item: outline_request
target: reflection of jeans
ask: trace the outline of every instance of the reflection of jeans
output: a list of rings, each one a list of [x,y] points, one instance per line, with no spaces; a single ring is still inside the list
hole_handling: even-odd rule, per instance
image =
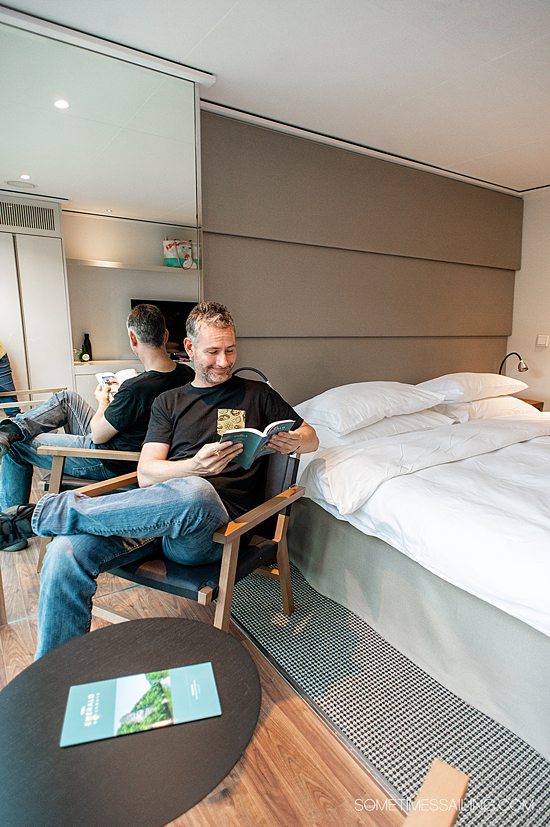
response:
[[[5,354],[0,359],[0,392],[11,391],[15,390],[9,359],[7,354]],[[9,416],[13,416],[18,413],[19,413],[20,409],[16,407],[12,408],[4,409],[6,414]],[[16,396],[10,396],[8,397],[0,397],[0,402],[9,402],[16,401]]]
[[[89,630],[91,618],[91,606],[98,574],[114,566],[144,557],[150,550],[141,550],[147,537],[162,537],[162,549],[167,558],[185,564],[207,563],[220,559],[222,546],[212,541],[213,532],[228,521],[228,514],[213,486],[200,476],[168,480],[150,487],[92,498],[73,492],[45,496],[39,501],[33,516],[33,531],[42,536],[56,536],[47,551],[42,569],[38,618],[38,637],[37,658],[64,642]],[[119,534],[132,539],[123,539]]]
[[[95,447],[89,435],[89,423],[95,411],[74,391],[62,391],[53,395],[43,403],[14,417],[12,421],[17,424],[25,436],[24,440],[13,443],[2,461],[2,508],[29,502],[34,465],[46,469],[51,469],[53,457],[39,455],[37,450],[40,445],[91,448]],[[71,457],[65,459],[65,473],[74,476],[102,480],[114,477],[115,473],[108,470],[100,459]],[[44,435],[63,426],[68,433]]]

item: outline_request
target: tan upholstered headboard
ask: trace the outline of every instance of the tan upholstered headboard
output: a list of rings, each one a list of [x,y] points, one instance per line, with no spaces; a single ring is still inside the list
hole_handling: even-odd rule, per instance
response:
[[[268,373],[273,383],[293,404],[336,384],[371,379],[390,379],[415,382],[443,373],[460,370],[497,371],[511,330],[514,272],[520,266],[522,199],[215,115],[201,113],[204,222],[204,298],[226,302],[235,316],[239,339],[239,364],[254,364]]]

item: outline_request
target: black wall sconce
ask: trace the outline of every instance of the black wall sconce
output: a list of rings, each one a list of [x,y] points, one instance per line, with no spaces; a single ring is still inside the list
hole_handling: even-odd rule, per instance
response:
[[[528,366],[524,361],[519,353],[515,352],[509,352],[504,358],[501,363],[499,370],[499,374],[501,374],[505,363],[508,358],[515,355],[518,359],[518,363],[517,368],[518,372],[524,372],[528,370]]]

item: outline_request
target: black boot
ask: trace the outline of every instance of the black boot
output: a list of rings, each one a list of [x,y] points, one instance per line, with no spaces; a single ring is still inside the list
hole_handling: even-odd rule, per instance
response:
[[[35,506],[34,504],[25,504],[27,505],[13,506],[0,513],[0,550],[11,551],[16,551],[25,547],[22,542],[35,535],[31,527],[31,521]]]
[[[0,459],[9,451],[11,444],[24,439],[24,435],[18,425],[10,420],[3,420],[0,424]]]

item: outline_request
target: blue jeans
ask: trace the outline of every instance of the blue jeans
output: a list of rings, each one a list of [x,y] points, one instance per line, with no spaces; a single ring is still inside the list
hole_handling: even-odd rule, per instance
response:
[[[10,363],[7,353],[0,358],[0,392],[15,391]],[[20,409],[16,407],[12,408],[4,409],[6,414],[11,417],[19,413]],[[0,397],[1,402],[16,402],[16,396],[10,396],[8,397]]]
[[[13,417],[12,421],[18,425],[25,438],[12,444],[9,451],[2,460],[2,485],[1,508],[5,509],[11,506],[23,504],[29,501],[34,466],[50,470],[53,457],[38,455],[38,447],[42,445],[69,447],[96,448],[89,435],[89,425],[95,411],[74,391],[61,391],[53,395],[43,403]],[[65,460],[65,473],[72,476],[102,480],[115,476],[116,472],[109,471],[100,459],[71,457]],[[46,435],[62,426],[68,432],[64,434],[55,433]]]
[[[162,538],[162,550],[166,557],[176,562],[192,565],[213,562],[221,558],[221,545],[213,541],[212,534],[229,519],[226,509],[212,485],[200,476],[168,480],[150,487],[92,498],[73,492],[44,496],[37,505],[32,520],[33,531],[38,535],[56,537],[48,547],[42,570],[38,618],[38,642],[36,658],[72,638],[87,632],[90,628],[92,604],[98,575],[117,565],[139,559],[151,551],[142,547],[153,537]]]

